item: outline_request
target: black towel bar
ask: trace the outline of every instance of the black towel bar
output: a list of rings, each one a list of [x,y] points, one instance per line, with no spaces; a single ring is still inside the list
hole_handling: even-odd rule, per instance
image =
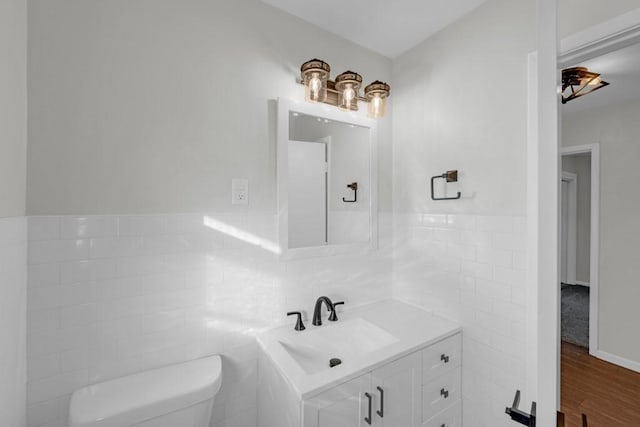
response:
[[[458,182],[458,170],[452,170],[444,173],[440,175],[434,176],[431,179],[431,199],[435,201],[446,200],[456,200],[461,198],[461,192],[457,192],[457,196],[453,197],[435,197],[434,185],[435,179],[445,179],[446,183],[453,182]]]

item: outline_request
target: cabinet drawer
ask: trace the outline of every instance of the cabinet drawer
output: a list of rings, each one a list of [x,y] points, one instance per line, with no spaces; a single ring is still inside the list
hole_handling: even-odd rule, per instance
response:
[[[461,369],[457,368],[423,385],[422,396],[423,401],[422,406],[423,412],[422,421],[426,421],[447,408],[455,402],[459,401],[461,396]]]
[[[424,423],[422,427],[462,427],[462,422],[461,403],[459,399],[455,404],[442,412],[436,415]]]
[[[423,384],[427,383],[439,376],[456,368],[461,365],[461,335],[457,334],[431,346],[422,351],[423,375]]]

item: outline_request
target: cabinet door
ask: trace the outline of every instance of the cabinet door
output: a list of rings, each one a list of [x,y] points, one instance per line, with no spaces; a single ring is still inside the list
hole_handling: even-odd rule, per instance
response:
[[[314,397],[303,402],[303,427],[367,427],[370,425],[364,419],[368,414],[369,400],[364,393],[370,393],[371,385],[371,377],[370,373],[334,387]]]
[[[421,354],[417,352],[384,366],[372,372],[372,392],[374,396],[374,403],[373,416],[375,420],[374,425],[381,427],[417,427],[421,425]]]

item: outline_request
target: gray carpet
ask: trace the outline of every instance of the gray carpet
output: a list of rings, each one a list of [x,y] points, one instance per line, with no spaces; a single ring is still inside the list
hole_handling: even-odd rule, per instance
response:
[[[561,334],[562,340],[571,343],[588,348],[589,342],[589,288],[585,286],[575,285],[565,285],[563,284],[561,288]]]

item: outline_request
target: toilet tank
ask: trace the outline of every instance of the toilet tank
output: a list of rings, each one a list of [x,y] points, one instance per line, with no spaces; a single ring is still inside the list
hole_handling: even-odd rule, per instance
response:
[[[208,427],[214,397],[220,388],[222,377],[220,356],[212,356],[188,362],[143,372],[93,385],[77,390],[72,395],[69,411],[69,427],[127,427],[131,426],[152,427],[161,426]]]

